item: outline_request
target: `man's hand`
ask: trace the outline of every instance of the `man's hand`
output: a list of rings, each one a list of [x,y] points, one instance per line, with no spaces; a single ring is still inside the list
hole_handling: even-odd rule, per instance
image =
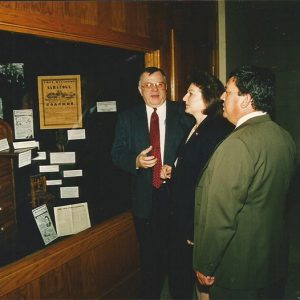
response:
[[[152,155],[148,156],[148,153],[150,153],[152,149],[152,146],[149,146],[149,147],[145,149],[137,156],[136,161],[136,168],[149,168],[154,166],[157,162],[157,158],[156,158]]]
[[[171,177],[172,167],[168,165],[163,165],[160,173],[160,177],[163,179],[170,179]]]
[[[201,285],[206,286],[211,286],[213,285],[215,281],[215,277],[207,276],[206,276],[202,273],[198,271],[196,271],[196,275],[198,280]]]

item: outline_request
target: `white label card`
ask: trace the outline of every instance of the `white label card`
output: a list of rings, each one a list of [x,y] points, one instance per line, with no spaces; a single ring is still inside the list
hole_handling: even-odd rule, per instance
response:
[[[79,187],[77,186],[73,186],[69,187],[61,187],[60,190],[60,197],[63,198],[79,198]]]
[[[21,142],[13,142],[13,145],[14,149],[31,148],[35,148],[35,147],[39,148],[39,142],[37,141],[25,141]]]
[[[102,102],[97,102],[97,112],[115,112],[117,111],[116,102],[117,101],[104,101]]]
[[[54,152],[50,153],[50,164],[62,164],[75,163],[75,152]]]
[[[68,136],[68,140],[79,140],[86,139],[85,129],[71,129],[73,130],[68,130],[67,132]]]
[[[62,185],[62,180],[46,180],[46,184],[47,186],[58,185]]]
[[[44,152],[39,151],[38,150],[37,155],[39,155],[31,160],[46,160],[46,152],[42,151]]]
[[[31,150],[27,150],[29,151],[24,151],[26,152],[19,153],[18,158],[18,167],[20,168],[24,166],[32,164],[31,163]]]
[[[0,142],[0,151],[6,150],[9,149],[9,146],[7,138],[3,139],[1,139]]]
[[[82,170],[80,169],[76,170],[67,170],[63,171],[63,177],[81,177],[82,175]]]
[[[59,166],[57,165],[42,165],[44,166],[39,166],[39,171],[40,173],[47,172],[58,172],[59,170]]]

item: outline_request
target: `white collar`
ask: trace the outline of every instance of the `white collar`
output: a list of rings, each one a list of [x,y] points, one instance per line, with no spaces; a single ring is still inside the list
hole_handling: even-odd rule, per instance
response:
[[[264,115],[268,113],[261,111],[256,111],[245,115],[242,117],[237,121],[236,128],[238,127],[245,122],[250,119],[254,117]]]
[[[166,110],[166,100],[163,104],[158,107],[157,108],[157,114],[160,116],[164,114],[165,114]],[[147,105],[146,106],[147,114],[150,114],[151,115],[153,111],[154,108]]]

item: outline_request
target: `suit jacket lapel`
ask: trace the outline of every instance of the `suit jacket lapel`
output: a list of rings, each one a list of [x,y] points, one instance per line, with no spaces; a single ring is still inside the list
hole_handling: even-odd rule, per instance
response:
[[[164,159],[165,162],[169,160],[168,157],[169,154],[172,153],[172,149],[169,148],[173,146],[172,140],[176,139],[175,135],[176,135],[177,128],[176,124],[177,120],[175,110],[174,112],[175,107],[169,104],[167,100],[166,107],[166,117],[165,140]]]
[[[150,146],[150,137],[149,133],[147,116],[146,109],[145,105],[140,105],[137,109],[135,114],[136,120],[136,122],[134,122],[134,126],[138,126],[135,129],[137,133],[136,138],[137,136],[138,141],[138,145],[139,143],[143,149],[144,149]]]

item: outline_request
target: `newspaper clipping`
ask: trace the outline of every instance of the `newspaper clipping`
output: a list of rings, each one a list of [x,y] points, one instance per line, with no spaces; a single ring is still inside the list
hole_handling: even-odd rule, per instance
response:
[[[51,219],[46,205],[45,204],[32,210],[33,214],[35,220],[42,237],[45,244],[46,245],[53,241],[54,240],[58,237],[54,227]]]
[[[81,203],[56,207],[54,207],[54,211],[56,227],[58,236],[61,236],[75,234],[88,228],[91,227],[90,219],[88,209],[87,202],[83,202],[85,203]]]
[[[13,111],[14,123],[14,127],[15,139],[30,139],[34,138],[33,114],[33,109],[24,109],[22,110],[15,110]]]

